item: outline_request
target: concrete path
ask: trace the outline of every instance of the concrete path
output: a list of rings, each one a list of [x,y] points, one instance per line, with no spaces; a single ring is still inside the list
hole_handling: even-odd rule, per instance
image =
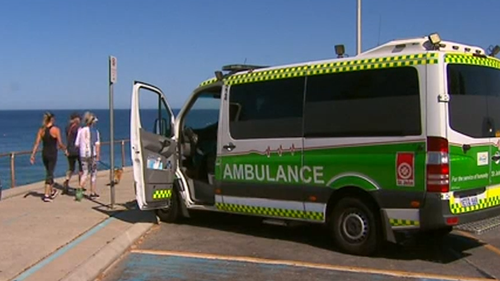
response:
[[[131,168],[125,168],[121,181],[115,188],[115,209],[109,209],[110,197],[110,188],[107,186],[109,171],[100,172],[98,179],[98,193],[102,196],[94,201],[86,198],[79,202],[71,196],[61,194],[50,203],[42,202],[41,197],[43,193],[43,182],[4,191],[0,206],[0,280],[93,280],[156,222],[155,216],[150,212],[143,212],[136,209],[133,185],[133,176]],[[76,176],[70,183],[72,187],[78,185]],[[63,179],[57,179],[57,183],[62,184]]]

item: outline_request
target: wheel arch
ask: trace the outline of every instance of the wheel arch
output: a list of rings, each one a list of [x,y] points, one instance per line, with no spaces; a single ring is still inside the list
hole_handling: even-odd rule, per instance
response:
[[[342,198],[349,197],[354,197],[360,199],[371,207],[375,209],[379,217],[380,206],[374,196],[368,191],[358,186],[352,185],[348,185],[334,190],[331,194],[328,200],[325,213],[326,217],[327,224],[331,216],[330,215],[335,206]]]
[[[377,219],[380,225],[381,230],[383,231],[382,234],[386,241],[395,243],[396,239],[388,218],[387,215],[381,207],[376,197],[372,192],[374,192],[377,190],[367,190],[361,187],[354,185],[347,185],[334,190],[331,194],[328,200],[325,212],[325,223],[330,225],[331,214],[336,205],[342,198],[349,197],[353,197],[361,199],[364,203],[368,204],[368,207],[372,208]]]

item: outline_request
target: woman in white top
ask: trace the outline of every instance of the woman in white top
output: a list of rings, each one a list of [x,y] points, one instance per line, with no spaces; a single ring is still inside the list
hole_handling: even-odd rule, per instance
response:
[[[87,111],[84,116],[84,120],[85,126],[79,129],[75,141],[75,146],[79,149],[83,172],[80,182],[80,188],[84,189],[86,185],[86,180],[90,172],[91,179],[90,198],[98,198],[99,196],[96,192],[97,163],[100,159],[100,138],[99,131],[94,126],[95,122],[98,120],[95,115]]]

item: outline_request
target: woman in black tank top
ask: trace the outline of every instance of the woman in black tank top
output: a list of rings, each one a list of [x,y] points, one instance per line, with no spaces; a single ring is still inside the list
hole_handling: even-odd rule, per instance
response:
[[[45,189],[45,193],[43,199],[45,202],[49,202],[56,197],[58,193],[56,189],[53,188],[54,180],[54,171],[57,160],[57,148],[58,146],[67,153],[66,149],[62,142],[59,128],[54,125],[55,121],[55,117],[53,113],[48,112],[44,114],[43,125],[38,131],[36,140],[33,149],[30,161],[34,165],[35,157],[40,141],[42,142],[42,159],[46,170]]]

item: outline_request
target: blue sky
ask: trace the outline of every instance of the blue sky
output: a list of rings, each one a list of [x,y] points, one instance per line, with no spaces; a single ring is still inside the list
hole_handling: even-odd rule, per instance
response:
[[[274,65],[335,57],[333,45],[343,43],[351,56],[355,55],[356,43],[356,0],[254,0],[250,1],[228,0],[197,1],[137,0],[4,0],[0,10],[0,109],[92,109],[108,107],[107,59],[110,54],[118,57],[118,81],[115,87],[115,108],[129,108],[133,80],[149,82],[162,88],[173,107],[180,107],[194,88],[202,81],[213,76],[213,71],[226,64],[241,63]],[[392,39],[422,36],[437,31],[444,40],[453,40],[487,48],[493,44],[500,44],[500,33],[497,13],[500,9],[500,0],[457,1],[447,0],[436,1],[362,0],[362,51]]]

